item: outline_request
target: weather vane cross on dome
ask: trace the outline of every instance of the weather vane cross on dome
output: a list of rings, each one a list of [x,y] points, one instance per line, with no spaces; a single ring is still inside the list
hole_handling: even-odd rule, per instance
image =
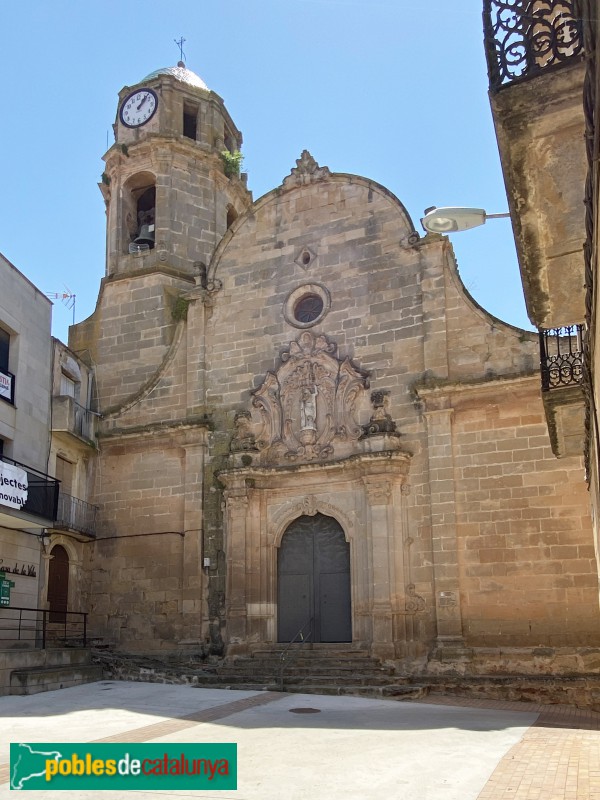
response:
[[[174,40],[175,44],[179,47],[180,51],[180,60],[183,64],[185,60],[185,54],[183,50],[183,45],[186,40],[182,35],[179,40]]]

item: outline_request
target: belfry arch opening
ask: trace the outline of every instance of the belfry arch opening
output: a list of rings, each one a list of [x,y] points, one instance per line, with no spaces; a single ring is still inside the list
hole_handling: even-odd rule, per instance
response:
[[[346,540],[341,525],[332,517],[318,513],[313,516],[303,515],[292,522],[284,533],[278,553],[278,641],[352,642],[350,566],[350,545]]]
[[[124,251],[130,253],[137,253],[147,251],[155,247],[156,192],[155,177],[150,173],[144,172],[133,176],[125,183],[123,197]]]

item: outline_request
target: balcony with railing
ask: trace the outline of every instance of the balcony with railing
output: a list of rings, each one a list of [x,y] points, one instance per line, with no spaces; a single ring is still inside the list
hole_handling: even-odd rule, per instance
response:
[[[27,477],[26,499],[21,503],[18,494],[8,482],[0,492],[0,525],[11,528],[38,527],[49,527],[56,518],[59,492],[59,481],[40,471],[5,456],[0,456],[0,462],[11,465]]]
[[[69,531],[84,534],[89,537],[95,537],[96,533],[96,522],[97,506],[91,504],[65,493],[61,491],[58,498],[58,504],[56,521],[53,526],[54,530]]]
[[[584,325],[576,324],[552,329],[543,329],[539,331],[542,395],[553,452],[558,457],[582,454],[584,443],[584,416],[585,412],[583,388],[584,366]]]
[[[93,442],[95,433],[95,414],[82,406],[70,395],[55,395],[52,400],[52,431],[65,432],[87,443]]]
[[[543,329],[539,331],[542,390],[547,391],[582,384],[583,374],[583,340],[584,326],[579,324],[552,329]]]
[[[552,328],[585,318],[584,268],[582,255],[585,238],[583,199],[586,170],[583,97],[585,70],[582,24],[576,9],[576,0],[483,0],[484,37],[489,76],[490,98],[528,315],[537,328]]]
[[[575,58],[580,58],[583,51],[582,25],[575,8],[576,0],[484,0],[484,33],[491,91],[496,91],[506,84],[532,77],[546,70],[560,66]]]

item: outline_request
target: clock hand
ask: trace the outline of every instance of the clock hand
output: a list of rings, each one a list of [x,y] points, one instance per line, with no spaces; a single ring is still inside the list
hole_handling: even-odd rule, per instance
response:
[[[140,103],[137,107],[138,112],[139,111],[148,98],[149,95],[147,93],[143,98]]]

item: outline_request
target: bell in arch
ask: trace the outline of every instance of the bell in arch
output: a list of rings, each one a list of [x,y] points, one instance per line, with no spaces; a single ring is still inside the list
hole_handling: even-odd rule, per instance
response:
[[[129,253],[135,253],[145,251],[154,248],[155,240],[154,209],[147,211],[140,211],[138,214],[139,227],[137,237],[129,244]]]

